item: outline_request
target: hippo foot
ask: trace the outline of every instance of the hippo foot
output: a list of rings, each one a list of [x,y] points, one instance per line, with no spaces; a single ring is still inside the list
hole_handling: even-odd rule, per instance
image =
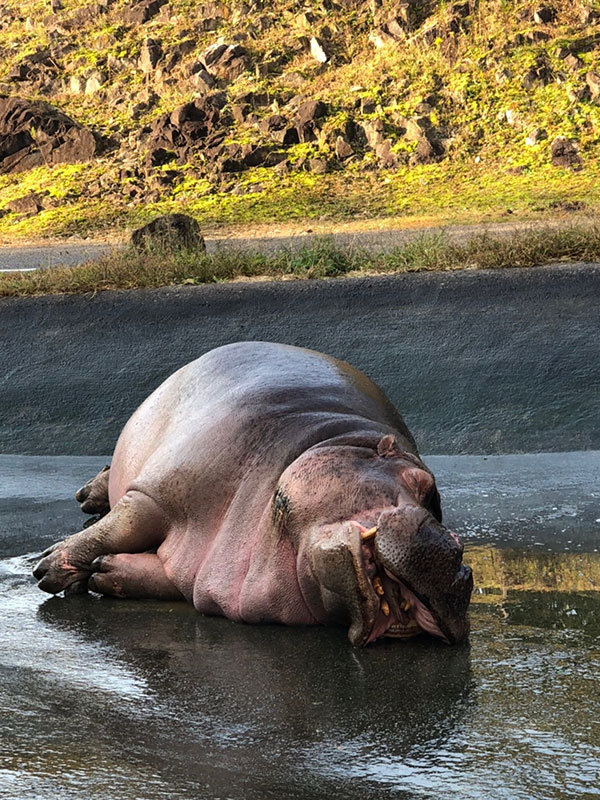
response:
[[[88,584],[90,590],[104,595],[121,598],[136,598],[182,600],[183,596],[167,577],[162,563],[155,553],[144,553],[136,554],[122,553],[97,557],[92,564],[93,573],[90,578]]]
[[[81,534],[76,534],[51,546],[42,553],[42,557],[33,570],[33,575],[38,581],[39,588],[52,594],[57,594],[64,590],[66,594],[84,593],[87,589],[88,578],[91,573],[91,562],[86,553],[86,549],[81,547]]]
[[[84,591],[90,575],[99,570],[92,564],[98,557],[113,554],[137,553],[143,556],[149,548],[155,549],[163,541],[167,527],[167,518],[153,500],[138,492],[132,491],[123,496],[113,509],[88,529],[75,534],[45,550],[33,573],[40,589],[56,595],[64,590],[68,593]]]
[[[110,465],[106,465],[100,472],[77,491],[75,497],[80,506],[83,513],[97,515],[101,517],[105,515],[109,512],[110,508],[108,493],[108,485],[110,469]]]

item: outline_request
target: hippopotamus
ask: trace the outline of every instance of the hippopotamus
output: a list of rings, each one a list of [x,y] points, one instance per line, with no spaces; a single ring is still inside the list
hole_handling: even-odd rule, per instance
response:
[[[457,535],[442,524],[442,511],[434,477],[419,457],[416,444],[397,410],[374,382],[347,363],[307,349],[266,342],[239,342],[214,349],[175,372],[143,402],[126,424],[118,440],[111,463],[76,494],[84,511],[101,515],[97,522],[47,549],[33,571],[40,589],[53,594],[90,591],[114,597],[186,599],[200,612],[242,622],[299,625],[334,623],[347,624],[350,643],[360,647],[383,637],[404,638],[425,632],[452,645],[468,638],[468,607],[473,584],[470,567],[462,563],[463,547]]]

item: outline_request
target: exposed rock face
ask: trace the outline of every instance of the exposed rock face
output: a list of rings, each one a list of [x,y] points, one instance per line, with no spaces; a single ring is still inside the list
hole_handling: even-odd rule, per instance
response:
[[[99,149],[99,139],[88,129],[82,126],[49,104],[39,101],[31,101],[16,97],[0,96],[0,173],[18,172],[47,164],[71,163],[87,161],[94,157]]]
[[[189,249],[206,250],[205,243],[196,219],[183,214],[173,214],[159,217],[147,224],[133,231],[131,237],[131,243],[137,250],[148,251],[154,249],[177,249],[184,248]]]
[[[250,64],[250,60],[247,52],[240,44],[227,44],[217,43],[208,48],[200,57],[200,61],[206,71],[213,76],[220,78],[225,81],[232,81],[249,68]]]
[[[204,147],[215,143],[215,135],[222,139],[224,135],[224,126],[227,120],[222,118],[221,110],[225,103],[225,97],[220,93],[215,93],[178,107],[172,113],[163,114],[154,121],[147,144],[150,150],[163,149],[177,152],[180,157],[184,158],[199,147]]]
[[[125,21],[134,24],[143,24],[147,22],[158,14],[161,8],[168,0],[141,0],[140,2],[134,3],[127,9],[124,15]]]

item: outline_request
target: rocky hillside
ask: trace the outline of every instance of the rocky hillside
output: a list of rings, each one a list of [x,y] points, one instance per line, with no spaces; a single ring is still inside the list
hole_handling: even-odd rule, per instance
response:
[[[204,212],[213,223],[327,215],[425,213],[454,202],[478,209],[477,192],[490,192],[490,208],[520,204],[503,193],[508,185],[535,211],[535,187],[553,187],[561,202],[583,203],[572,192],[593,200],[600,135],[600,2],[557,0],[550,5],[504,0],[441,2],[434,0],[313,0],[305,5],[287,0],[138,0],[20,0],[0,1],[0,233],[57,232],[92,229],[147,216],[155,209],[189,209]]]

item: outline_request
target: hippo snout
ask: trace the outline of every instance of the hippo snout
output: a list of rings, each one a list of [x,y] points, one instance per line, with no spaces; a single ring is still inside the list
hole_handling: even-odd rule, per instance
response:
[[[463,546],[457,535],[443,526],[425,509],[419,506],[406,506],[384,513],[380,516],[374,541],[374,548],[377,561],[400,582],[418,597],[433,614],[445,638],[450,642],[462,641],[468,634],[467,612],[473,585],[471,569],[462,563]]]

